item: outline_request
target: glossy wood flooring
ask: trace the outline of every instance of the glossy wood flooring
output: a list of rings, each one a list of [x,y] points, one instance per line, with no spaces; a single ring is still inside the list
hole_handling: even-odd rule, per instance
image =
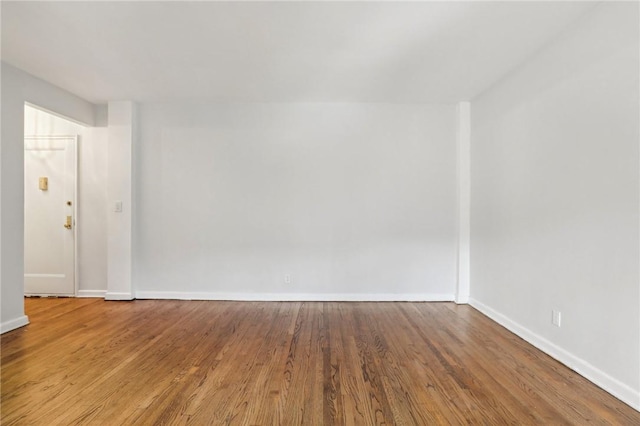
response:
[[[334,425],[406,424],[410,425],[463,424],[600,424],[639,425],[640,414],[467,306],[442,303],[272,303],[176,301],[107,302],[95,299],[26,299],[26,309],[31,325],[2,335],[2,425],[100,424],[113,425],[143,424]]]

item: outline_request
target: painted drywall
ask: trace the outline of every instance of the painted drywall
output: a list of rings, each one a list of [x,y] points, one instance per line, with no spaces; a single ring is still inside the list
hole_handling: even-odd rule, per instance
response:
[[[78,188],[77,201],[77,223],[78,296],[104,296],[107,288],[107,205],[106,201],[107,173],[107,129],[103,127],[87,127],[32,107],[28,106],[25,109],[25,135],[49,136],[62,135],[78,135],[78,167],[77,184]]]
[[[107,288],[107,176],[108,132],[106,127],[86,127],[82,133],[79,148],[78,215],[80,221],[78,225],[79,275],[79,284],[78,297],[103,297]]]
[[[136,128],[136,108],[134,103],[129,101],[117,101],[108,103],[108,156],[107,169],[108,181],[107,188],[108,208],[107,219],[108,229],[107,248],[108,256],[107,279],[107,292],[105,298],[109,300],[130,300],[134,298],[132,275],[133,265],[133,214],[134,210],[133,187],[133,152]]]
[[[639,183],[639,24],[637,3],[608,3],[600,5],[516,71],[472,102],[472,134],[471,167],[472,174],[471,303],[633,406],[640,409]],[[562,312],[560,329],[552,324],[552,309]]]
[[[2,212],[3,210],[3,198],[1,194],[3,190],[2,181],[3,170],[2,159],[4,150],[1,143],[4,138],[4,134],[0,134],[0,333],[4,332],[6,327],[6,330],[21,326],[21,323],[27,323],[29,318],[23,315],[17,317],[18,323],[15,323],[15,319],[13,319],[15,325],[11,326],[3,320],[4,317],[3,310],[2,296],[4,292],[2,284],[4,276],[2,266],[3,261],[2,248],[4,241],[2,231],[4,224]],[[3,79],[2,76],[2,67],[0,63],[0,133],[1,131],[3,122],[5,117],[2,112],[2,100],[4,100],[2,86]],[[6,315],[10,315],[13,313],[11,312]]]
[[[2,100],[1,117],[2,121],[0,146],[1,150],[0,160],[2,164],[2,186],[0,194],[2,201],[2,212],[0,257],[2,257],[2,273],[0,285],[1,299],[1,309],[0,313],[1,331],[4,332],[26,324],[28,320],[24,314],[23,293],[23,262],[24,256],[23,249],[24,211],[23,176],[24,144],[23,140],[24,98],[16,70],[2,64]]]
[[[32,136],[81,135],[86,127],[78,123],[74,122],[40,109],[34,106],[29,105],[25,105],[24,118],[24,132],[25,136]]]
[[[453,300],[456,283],[456,105],[442,106],[319,103],[311,104],[141,104],[139,108],[140,140],[136,163],[135,269],[137,297],[253,299],[416,300]]]
[[[461,304],[465,304],[469,302],[470,288],[470,191],[471,186],[470,177],[470,145],[471,141],[470,126],[470,102],[466,101],[458,103],[457,110],[456,139],[457,144],[457,161],[456,165],[457,175],[457,240],[457,281],[455,302]]]
[[[24,314],[23,289],[24,231],[24,189],[23,185],[24,153],[24,103],[29,102],[86,124],[94,124],[94,105],[2,62],[1,79],[2,90],[1,95],[1,141],[0,145],[2,165],[0,169],[2,174],[1,183],[2,213],[0,254],[2,265],[0,288],[1,296],[0,331],[4,332],[26,324],[29,320]]]

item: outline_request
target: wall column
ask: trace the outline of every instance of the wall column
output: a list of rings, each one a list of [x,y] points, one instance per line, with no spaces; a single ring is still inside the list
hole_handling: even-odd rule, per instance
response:
[[[135,104],[130,101],[108,102],[108,179],[107,192],[108,218],[107,222],[108,230],[108,271],[106,300],[130,300],[135,299],[132,278],[132,232],[133,210],[132,182],[133,174],[133,147],[135,136]]]

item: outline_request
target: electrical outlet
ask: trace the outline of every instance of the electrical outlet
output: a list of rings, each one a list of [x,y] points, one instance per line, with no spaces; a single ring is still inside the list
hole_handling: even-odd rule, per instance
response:
[[[291,274],[285,274],[284,277],[284,281],[286,284],[290,284],[291,282]]]
[[[552,324],[557,327],[561,327],[561,312],[558,310],[552,310]]]

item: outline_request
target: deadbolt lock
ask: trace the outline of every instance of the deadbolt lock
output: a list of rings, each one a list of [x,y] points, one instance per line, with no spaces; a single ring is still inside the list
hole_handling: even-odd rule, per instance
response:
[[[66,229],[71,229],[72,227],[72,217],[70,216],[66,216],[66,224],[65,222],[64,226]]]

